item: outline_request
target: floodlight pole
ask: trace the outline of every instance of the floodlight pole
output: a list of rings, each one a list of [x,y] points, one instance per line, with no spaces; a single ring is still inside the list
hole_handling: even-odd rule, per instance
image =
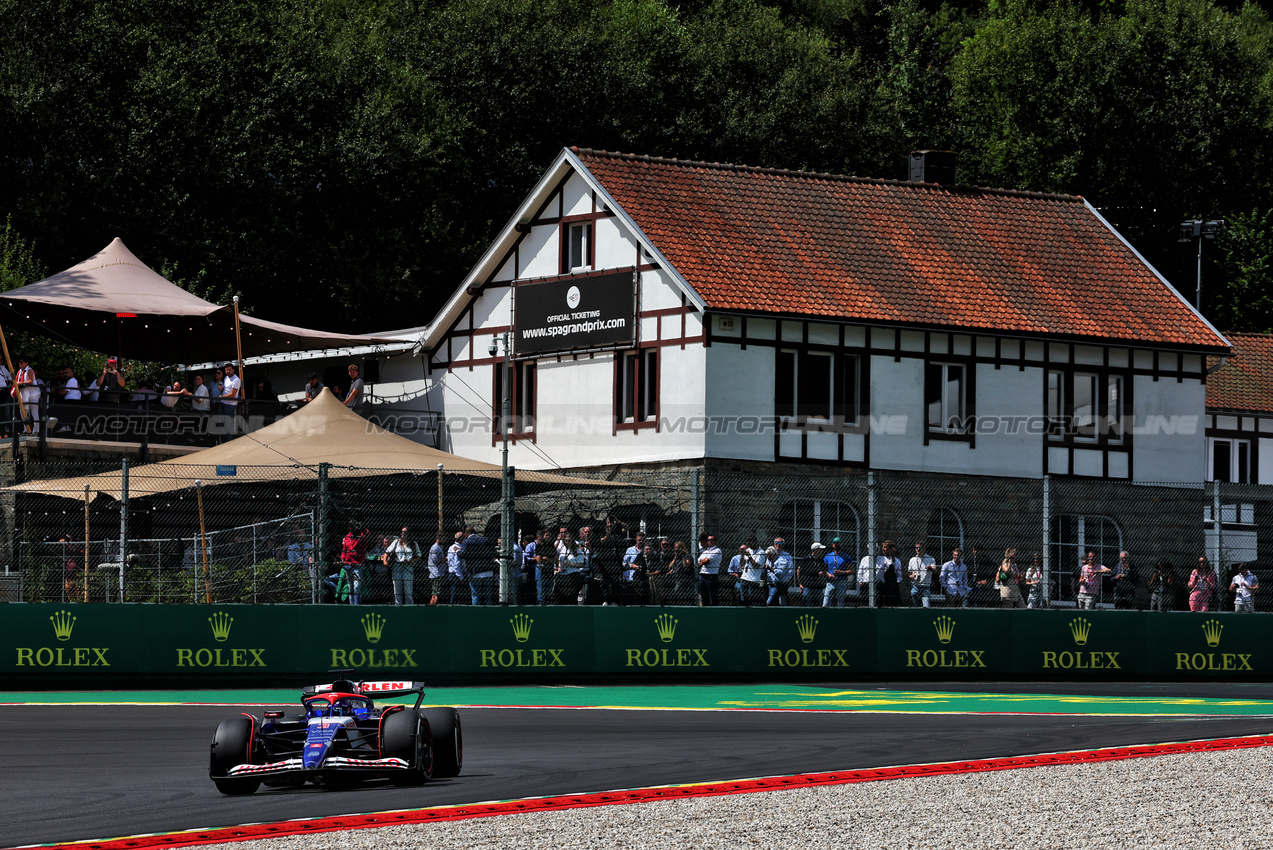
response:
[[[514,522],[513,471],[509,464],[509,432],[511,416],[510,377],[510,332],[506,330],[502,335],[503,359],[501,364],[502,390],[500,425],[502,440],[501,489],[502,500],[501,506],[500,573],[499,599],[501,606],[515,603],[513,569],[513,528]]]
[[[1187,242],[1196,240],[1198,244],[1196,274],[1195,308],[1200,312],[1201,308],[1202,280],[1202,245],[1204,240],[1214,240],[1225,224],[1224,220],[1189,220],[1181,223],[1178,242]]]

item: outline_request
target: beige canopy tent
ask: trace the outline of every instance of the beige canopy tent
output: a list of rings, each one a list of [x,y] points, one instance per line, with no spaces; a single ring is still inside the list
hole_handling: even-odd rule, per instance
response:
[[[198,479],[205,486],[230,483],[250,483],[316,479],[320,463],[330,463],[329,477],[361,477],[409,472],[435,472],[440,464],[445,471],[500,480],[501,466],[448,454],[384,430],[345,407],[329,390],[324,389],[319,397],[292,414],[250,434],[188,456],[130,468],[127,495],[132,499],[190,488]],[[95,475],[28,482],[0,490],[41,494],[84,500],[86,485],[90,499],[101,495],[121,499],[122,470]],[[541,489],[556,487],[621,487],[625,485],[541,472],[517,471],[519,487],[528,484]]]
[[[93,351],[117,354],[133,359],[167,362],[190,362],[194,360],[229,360],[237,356],[234,307],[213,304],[169,282],[138,259],[117,237],[101,252],[68,269],[43,280],[0,294],[0,324],[5,328],[31,331],[60,339]],[[325,332],[276,323],[241,315],[243,357],[327,348],[394,343],[400,340]]]

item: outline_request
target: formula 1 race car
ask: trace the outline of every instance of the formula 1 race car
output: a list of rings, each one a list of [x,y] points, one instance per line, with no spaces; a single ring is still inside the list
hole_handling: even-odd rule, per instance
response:
[[[420,708],[424,692],[422,682],[353,682],[342,678],[330,684],[307,687],[302,690],[303,714],[287,715],[282,711],[265,711],[261,719],[249,714],[219,723],[210,752],[210,776],[219,791],[227,795],[252,795],[263,782],[268,786],[300,786],[307,782],[333,789],[367,779],[385,778],[398,785],[420,785],[435,777],[453,777],[461,772],[463,751],[459,711],[452,707]],[[415,706],[394,705],[375,707],[371,695],[387,698],[416,694]]]

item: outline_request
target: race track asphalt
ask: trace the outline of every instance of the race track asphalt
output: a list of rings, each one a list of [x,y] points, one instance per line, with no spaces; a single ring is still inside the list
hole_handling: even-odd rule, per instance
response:
[[[5,816],[0,823],[0,847],[99,839],[249,823],[617,789],[982,758],[1273,733],[1273,717],[1266,715],[1191,717],[1165,715],[1132,717],[1067,715],[901,714],[818,712],[464,708],[465,762],[462,776],[411,789],[370,784],[353,790],[266,789],[247,799],[222,797],[207,777],[208,746],[218,721],[235,715],[239,708],[197,705],[0,705],[0,718],[10,733],[8,746],[0,750],[0,790]],[[1127,686],[1126,693],[1181,694],[1179,687]],[[1241,696],[1268,699],[1265,687],[1241,692]],[[738,798],[720,797],[719,806],[739,805]],[[1216,698],[1235,693],[1213,688]]]

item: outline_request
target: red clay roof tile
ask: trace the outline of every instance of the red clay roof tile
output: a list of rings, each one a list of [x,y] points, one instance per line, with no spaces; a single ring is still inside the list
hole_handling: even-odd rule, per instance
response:
[[[1226,348],[1223,340],[1156,276],[1078,197],[911,183],[672,160],[576,148],[577,157],[712,309],[750,311],[1185,346]]]
[[[1206,405],[1207,409],[1273,413],[1273,335],[1259,334],[1230,333],[1226,335],[1232,344],[1233,354],[1219,369],[1207,378]],[[1209,367],[1219,362],[1218,358],[1209,358]]]

